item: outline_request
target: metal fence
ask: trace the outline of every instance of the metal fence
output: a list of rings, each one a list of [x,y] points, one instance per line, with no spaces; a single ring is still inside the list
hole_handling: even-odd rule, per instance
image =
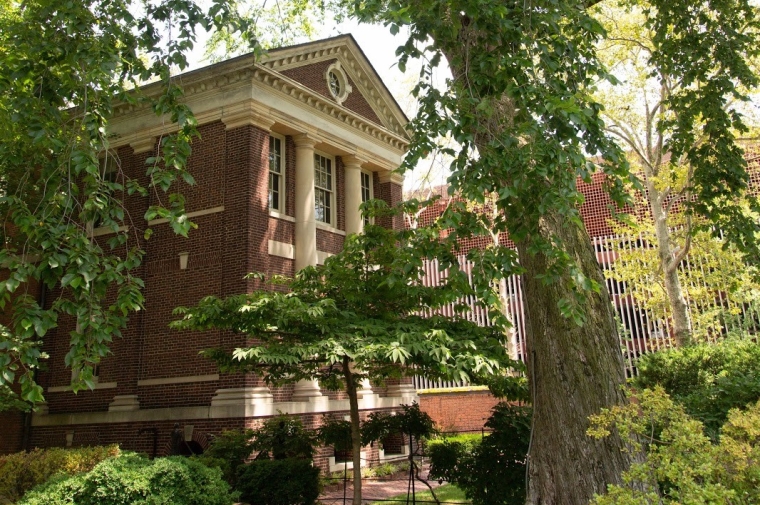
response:
[[[630,254],[634,248],[648,247],[646,238],[617,235],[594,237],[592,241],[598,260],[604,271],[606,285],[621,325],[620,344],[624,357],[627,376],[636,375],[635,359],[643,354],[671,346],[671,324],[668,319],[659,317],[638,304],[625,283],[614,277],[613,264],[622,261],[638,261]],[[525,344],[525,323],[523,307],[523,289],[521,276],[512,276],[507,279],[506,286],[507,310],[513,324],[513,342],[519,359],[524,360]],[[739,329],[740,326],[751,333],[758,333],[760,329],[760,319],[757,306],[753,308],[734,302],[723,293],[716,291],[710,302],[711,308],[735,312],[739,317],[724,321],[724,331]],[[704,274],[709,267],[703,258],[695,254],[688,257],[680,267],[692,273],[683,287],[688,294],[689,290],[713,290],[708,285]],[[477,304],[475,298],[467,297],[458,302],[469,307],[463,315],[469,320],[482,325],[490,325],[490,319],[486,310]],[[419,376],[415,381],[416,389],[436,389],[466,386],[464,382],[450,381],[433,381]],[[426,266],[424,282],[428,285],[436,285],[447,275],[447,271],[439,271],[437,262],[431,261]],[[473,264],[462,255],[459,259],[462,269],[472,278]],[[639,282],[648,289],[662,289],[652,284],[651,279],[642,278]],[[455,315],[453,304],[440,311],[445,315]],[[721,334],[713,334],[712,339],[718,339]]]

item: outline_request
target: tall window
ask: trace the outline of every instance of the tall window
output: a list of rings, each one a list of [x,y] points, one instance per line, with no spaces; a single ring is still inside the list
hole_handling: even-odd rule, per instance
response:
[[[361,171],[360,173],[361,181],[361,198],[362,204],[373,198],[372,191],[372,175],[369,173]],[[366,225],[370,223],[370,220],[368,216],[364,216],[364,224]]]
[[[283,168],[282,141],[279,137],[269,136],[269,208],[277,211],[284,212],[284,185]]]
[[[318,222],[322,222],[328,224],[332,224],[333,171],[333,160],[319,154],[314,154],[315,168],[315,217]]]

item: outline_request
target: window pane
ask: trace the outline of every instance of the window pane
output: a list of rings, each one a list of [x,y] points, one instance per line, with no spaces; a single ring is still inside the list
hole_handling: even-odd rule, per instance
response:
[[[269,141],[269,208],[276,210],[282,210],[281,198],[282,184],[282,175],[283,171],[282,162],[282,140],[276,137],[270,136]]]

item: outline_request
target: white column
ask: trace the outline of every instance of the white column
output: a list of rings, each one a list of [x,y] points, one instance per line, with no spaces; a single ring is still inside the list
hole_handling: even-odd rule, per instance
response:
[[[363,232],[364,222],[359,209],[362,202],[361,187],[361,165],[365,161],[355,156],[344,156],[342,159],[345,172],[345,204],[346,234]]]
[[[310,379],[303,379],[295,383],[292,397],[292,401],[308,401],[312,398],[321,397],[322,395],[317,379],[308,380]]]
[[[314,176],[314,147],[316,143],[316,139],[303,134],[294,138],[296,147],[295,180],[295,267],[296,271],[308,266],[317,265],[316,232],[315,207]]]

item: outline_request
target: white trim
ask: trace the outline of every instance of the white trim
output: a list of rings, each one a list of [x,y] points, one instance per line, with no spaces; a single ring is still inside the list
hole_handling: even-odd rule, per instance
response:
[[[380,183],[384,183],[391,182],[399,185],[403,185],[404,180],[404,176],[394,171],[382,171],[378,173],[378,179]]]
[[[295,223],[295,218],[286,214],[270,209],[269,210],[269,216],[273,218],[279,219]]]
[[[341,65],[339,60],[329,65],[325,72],[324,76],[327,82],[327,87],[330,94],[340,106],[346,100],[348,96],[354,89],[349,85],[347,76]],[[336,94],[332,89],[330,81],[330,74],[333,73],[336,77],[340,88],[340,92]]]
[[[191,218],[198,217],[215,213],[224,212],[224,206],[219,206],[211,208],[198,211],[191,212],[186,214],[187,218]],[[151,226],[168,223],[170,221],[164,217],[159,219],[155,219],[148,221],[148,225]]]
[[[268,137],[278,139],[280,142],[280,171],[278,175],[280,176],[280,195],[279,193],[280,201],[279,200],[280,209],[275,209],[269,206],[269,210],[280,213],[284,213],[286,208],[286,195],[287,191],[286,174],[286,140],[284,136],[270,131]],[[268,176],[271,172],[267,163],[268,172],[267,172]],[[270,189],[268,185],[268,190]]]
[[[108,389],[113,389],[117,387],[117,382],[105,382],[103,383],[95,382],[93,390]],[[67,385],[65,386],[58,386],[48,387],[48,392],[52,393],[59,392],[63,392],[72,391],[72,385]]]
[[[316,225],[317,229],[321,229],[321,230],[344,236],[346,235],[346,232],[330,225],[319,221],[316,221]]]
[[[290,414],[302,414],[336,412],[349,412],[349,400],[330,400],[326,397],[318,397],[306,401],[266,403],[250,403],[243,399],[236,405],[164,408],[158,409],[143,409],[132,411],[104,411],[81,413],[46,414],[34,413],[32,419],[32,426],[51,426],[148,422],[173,420],[210,419],[263,417],[275,416],[279,412]],[[406,397],[379,397],[375,395],[370,395],[359,400],[359,409],[363,410],[396,408],[413,401]]]
[[[140,387],[149,386],[177,384],[194,383],[215,381],[219,380],[219,374],[209,374],[205,375],[187,376],[138,380],[136,384]]]
[[[91,230],[90,236],[94,237],[112,234],[125,232],[129,230],[129,226],[122,225],[115,231],[110,227],[98,227]]]
[[[321,224],[331,228],[334,228],[337,223],[337,199],[336,195],[337,175],[337,169],[335,156],[329,154],[318,150],[314,150],[314,158],[312,162],[314,164],[315,176],[314,182],[315,198],[315,207],[316,205],[316,191],[319,189],[326,190],[323,188],[318,188],[316,174],[316,156],[320,156],[330,161],[331,170],[330,179],[331,177],[330,200],[330,222],[326,223],[317,219],[315,214],[315,220],[318,227]]]
[[[317,263],[318,265],[322,265],[325,263],[326,259],[334,255],[334,254],[329,252],[321,251],[317,250]]]
[[[295,248],[293,244],[286,243],[272,240],[268,240],[268,254],[274,256],[282,257],[288,259],[295,259]]]
[[[335,455],[328,458],[329,470],[332,474],[333,473],[345,470],[353,470],[353,461],[339,462],[336,463]],[[365,451],[360,451],[360,467],[366,467],[368,460],[367,455]]]

